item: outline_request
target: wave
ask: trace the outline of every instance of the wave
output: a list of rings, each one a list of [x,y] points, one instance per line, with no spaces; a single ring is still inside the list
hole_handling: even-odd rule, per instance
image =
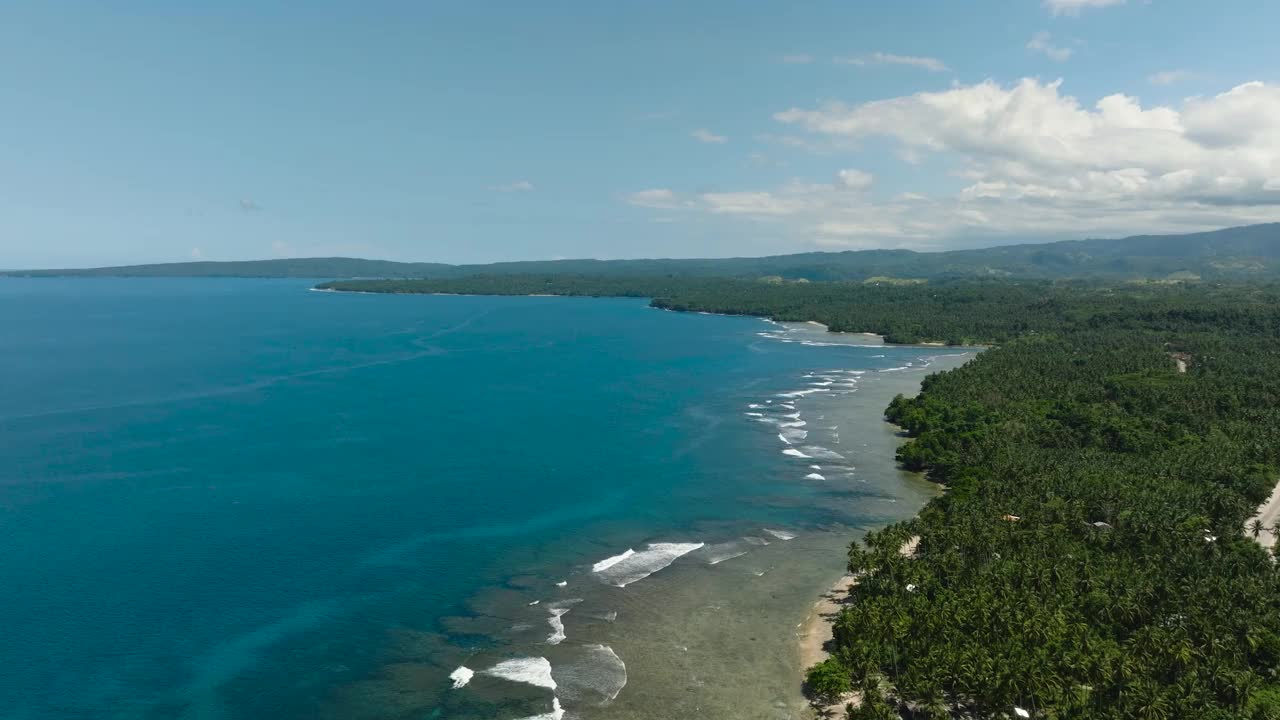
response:
[[[562,720],[565,716],[565,712],[560,703],[558,698],[553,695],[552,700],[553,708],[551,712],[523,718],[519,720]]]
[[[806,439],[808,435],[807,431],[800,429],[788,429],[779,434],[779,436],[785,443],[789,444]]]
[[[803,446],[803,452],[808,454],[804,457],[834,460],[841,460],[846,459],[841,454],[823,447],[815,446]]]
[[[787,541],[795,538],[796,534],[785,531],[766,528],[763,531],[781,540]]]
[[[593,567],[593,571],[602,580],[619,588],[643,579],[667,567],[680,557],[704,546],[704,543],[651,543],[645,550],[638,552],[630,549],[624,553],[597,563]]]
[[[782,451],[783,454],[793,457],[802,458],[810,458],[811,456],[804,453],[799,450],[792,448],[787,448]]]
[[[550,604],[547,608],[549,615],[548,622],[553,631],[546,641],[550,645],[557,645],[567,638],[562,617],[570,611],[574,605],[580,603],[583,599],[569,599]]]
[[[614,700],[626,685],[628,680],[626,665],[611,647],[601,644],[583,645],[580,653],[571,660],[557,665],[555,672],[560,688],[559,694],[568,702],[604,705]]]
[[[556,583],[555,584],[556,587],[560,587],[562,588],[566,586],[567,586],[567,580],[563,580]]]
[[[811,464],[809,468],[816,471],[821,471],[822,467],[816,464]]]
[[[569,609],[552,610],[548,621],[553,630],[552,634],[546,639],[547,644],[557,645],[567,638],[564,625],[561,616],[569,612]]]
[[[776,397],[785,398],[798,398],[821,392],[830,392],[829,388],[823,387],[813,387],[805,389],[792,391],[777,394]]]
[[[788,428],[806,427],[807,422],[803,420],[794,420],[784,423],[778,423],[779,427]]]
[[[759,409],[763,408],[763,405],[758,403],[753,403],[748,405],[749,410],[750,409]]]
[[[763,538],[755,536],[747,536],[742,539],[746,542],[750,544],[762,546],[766,546],[770,544],[769,541]]]
[[[449,677],[453,682],[452,689],[459,689],[467,685],[474,676],[474,671],[464,666],[460,666],[452,672]]]
[[[744,412],[745,416],[758,418],[763,417],[763,413],[757,412]]]
[[[820,481],[824,481],[826,478],[822,475],[818,473],[814,472],[815,473],[810,473],[805,476],[805,479],[812,480]]]
[[[630,557],[636,554],[633,549],[630,549],[620,554],[595,563],[592,567],[592,572],[601,572]]]
[[[486,675],[506,680],[555,690],[558,686],[552,675],[552,667],[549,661],[544,657],[529,658],[523,657],[503,661],[482,672]]]
[[[706,546],[705,551],[708,564],[715,565],[727,560],[743,556],[748,552],[743,546],[741,542],[727,542],[725,543],[716,544]]]

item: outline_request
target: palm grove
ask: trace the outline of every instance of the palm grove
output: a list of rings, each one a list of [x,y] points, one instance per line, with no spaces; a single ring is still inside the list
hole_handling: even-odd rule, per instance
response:
[[[1273,489],[1280,463],[1280,294],[1272,286],[1030,284],[1026,283],[875,284],[520,276],[453,280],[338,283],[336,288],[404,292],[487,292],[654,296],[658,307],[818,320],[840,330],[879,332],[896,341],[999,342],[960,369],[929,377],[917,398],[895,398],[886,415],[910,435],[898,459],[949,488],[916,518],[872,533],[850,547],[848,566],[860,578],[836,623],[834,654],[809,672],[809,687],[830,699],[858,697],[851,718],[1043,717],[1048,718],[1280,718],[1280,583],[1274,561],[1254,539],[1248,520]],[[913,556],[898,552],[906,539],[921,538]]]

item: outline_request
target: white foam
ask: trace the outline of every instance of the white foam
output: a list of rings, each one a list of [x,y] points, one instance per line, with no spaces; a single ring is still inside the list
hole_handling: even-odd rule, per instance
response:
[[[822,380],[824,381],[809,383],[814,387],[827,387],[833,384],[833,380]]]
[[[794,420],[798,420],[801,418],[801,414],[799,411],[783,415],[781,417],[788,418]]]
[[[794,539],[797,535],[786,531],[765,528],[764,532],[784,541]]]
[[[792,448],[787,448],[782,451],[783,454],[786,455],[799,458],[810,458],[811,456],[807,455],[799,450]]]
[[[553,632],[548,637],[546,641],[548,644],[557,645],[567,638],[564,625],[560,617],[570,611],[566,608],[564,609],[552,610],[548,621],[552,628]]]
[[[807,457],[834,460],[843,460],[844,456],[834,451],[818,446],[806,446],[802,448],[804,452],[808,454],[804,456]]]
[[[634,555],[636,551],[629,549],[623,553],[606,559],[593,564],[592,569],[593,572],[601,572],[626,559]]]
[[[748,405],[749,410],[750,409],[760,409],[765,406],[757,403],[753,403]]]
[[[567,581],[562,581],[555,583],[556,587],[560,587],[562,588],[566,586],[567,586]]]
[[[806,389],[787,392],[783,393],[779,393],[776,397],[787,398],[797,398],[821,392],[829,392],[831,389],[824,387],[812,387]]]
[[[826,479],[822,474],[816,473],[810,473],[805,476],[805,479],[812,480],[823,481]]]
[[[786,444],[792,444],[795,442],[802,441],[807,438],[809,432],[799,429],[788,429],[779,434],[779,436]]]
[[[581,598],[558,601],[548,606],[547,610],[549,614],[548,622],[553,631],[548,637],[546,643],[556,645],[566,639],[565,627],[561,618],[575,605],[582,602]]]
[[[728,542],[718,544],[705,546],[705,554],[709,565],[715,565],[730,559],[736,558],[747,554],[747,551],[740,542]]]
[[[645,550],[638,552],[631,550],[595,564],[592,569],[603,581],[618,587],[623,587],[647,577],[667,567],[680,557],[704,546],[704,543],[651,543]]]
[[[748,536],[743,538],[744,541],[755,545],[766,546],[770,544],[769,541],[763,538],[754,536]]]
[[[814,464],[809,466],[810,469],[817,471],[821,471],[821,466]]]
[[[755,412],[746,412],[744,416],[750,417],[754,417],[756,418],[763,417],[763,413]]]
[[[793,412],[796,408],[795,403],[780,403],[779,406],[789,410],[793,410]]]
[[[514,682],[523,683],[555,690],[557,685],[552,676],[552,668],[549,660],[543,657],[529,658],[525,657],[506,660],[482,672],[487,675]]]
[[[557,665],[556,672],[560,687],[559,693],[568,701],[574,701],[581,704],[603,705],[613,701],[627,684],[627,672],[625,662],[607,645],[593,644],[583,646],[571,660]]]
[[[565,713],[557,697],[553,696],[552,699],[553,708],[551,712],[523,718],[519,720],[563,720]]]
[[[464,666],[460,666],[451,673],[449,677],[453,682],[452,689],[459,689],[467,685],[474,676],[474,671]]]
[[[803,420],[795,420],[784,423],[778,423],[779,427],[787,428],[804,427],[807,425],[807,422]]]

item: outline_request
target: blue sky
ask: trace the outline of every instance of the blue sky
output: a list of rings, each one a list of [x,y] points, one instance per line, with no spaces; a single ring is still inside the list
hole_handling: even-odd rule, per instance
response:
[[[661,2],[71,3],[7,2],[0,21],[0,267],[79,266],[138,262],[334,255],[454,262],[563,257],[725,256],[876,247],[934,249],[1069,237],[1191,230],[1280,218],[1280,4],[1249,0],[1207,5],[1195,0],[1046,0],[899,2]]]

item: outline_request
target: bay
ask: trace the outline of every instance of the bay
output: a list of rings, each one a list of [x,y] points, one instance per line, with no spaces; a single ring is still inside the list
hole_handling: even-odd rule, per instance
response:
[[[893,392],[911,392],[926,371],[963,362],[962,350],[881,346],[877,340],[751,319],[659,312],[638,300],[355,295],[311,292],[305,280],[5,279],[0,285],[0,634],[0,694],[13,718],[522,718],[566,712],[582,718],[792,717],[801,711],[791,625],[840,569],[841,547],[862,530],[908,516],[935,490],[892,466],[893,433],[880,414]],[[512,666],[537,673],[544,658],[556,687],[512,680]],[[477,674],[461,688],[449,676],[461,666]]]

